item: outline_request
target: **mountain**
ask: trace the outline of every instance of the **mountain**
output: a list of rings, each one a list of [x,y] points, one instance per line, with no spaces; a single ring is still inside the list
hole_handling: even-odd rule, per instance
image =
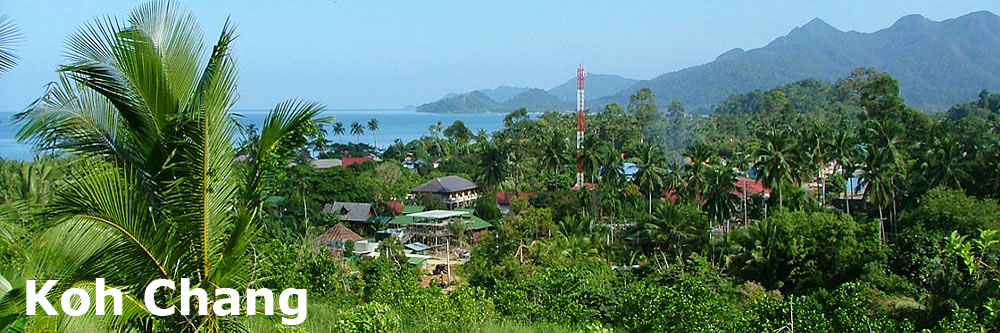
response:
[[[575,77],[560,85],[546,91],[538,88],[524,88],[505,86],[500,86],[494,89],[483,89],[461,94],[449,94],[437,101],[417,106],[417,112],[438,113],[473,113],[496,112],[509,112],[519,108],[525,108],[530,112],[541,112],[557,110],[570,110],[575,108],[576,94],[576,79]],[[609,96],[640,81],[609,74],[588,74],[586,97],[589,101]]]
[[[509,99],[504,104],[506,110],[513,110],[524,107],[529,112],[543,112],[557,110],[569,110],[575,108],[575,102],[569,102],[561,99],[541,89],[530,89]]]
[[[598,99],[612,95],[637,83],[639,80],[625,78],[617,75],[603,74],[589,74],[586,78],[586,86],[585,97],[587,100]],[[577,95],[577,81],[575,77],[566,82],[547,91],[550,94],[564,101],[576,102]]]
[[[660,75],[650,80],[639,82],[611,96],[599,99],[598,104],[627,102],[629,95],[644,87],[652,89],[660,106],[674,99],[682,101],[688,110],[699,113],[709,112],[714,104],[730,95],[758,89],[769,89],[779,85],[810,78],[829,81],[846,76],[856,67],[874,67],[889,73],[899,81],[902,95],[910,106],[929,111],[945,110],[952,105],[973,99],[983,89],[1000,90],[1000,43],[1000,16],[982,11],[938,22],[916,15],[902,17],[890,27],[871,33],[843,32],[816,18],[761,48],[746,51],[735,49],[722,54],[710,63]]]
[[[421,105],[416,108],[417,112],[436,113],[483,113],[500,112],[504,110],[503,106],[492,99],[486,94],[480,91],[474,91],[469,93],[451,96],[447,96],[435,102],[425,104]]]
[[[485,94],[493,100],[497,102],[502,103],[517,95],[529,90],[530,88],[526,88],[506,86],[500,86],[493,89],[484,89],[479,91]]]

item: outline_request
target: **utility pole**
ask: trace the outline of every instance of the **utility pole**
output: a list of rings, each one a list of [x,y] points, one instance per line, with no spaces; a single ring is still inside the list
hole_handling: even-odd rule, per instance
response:
[[[584,83],[586,72],[581,63],[577,70],[577,81],[578,85],[577,94],[577,146],[577,164],[576,185],[577,189],[582,189],[584,182],[583,163],[584,165],[583,152],[583,144],[585,128],[584,99]]]

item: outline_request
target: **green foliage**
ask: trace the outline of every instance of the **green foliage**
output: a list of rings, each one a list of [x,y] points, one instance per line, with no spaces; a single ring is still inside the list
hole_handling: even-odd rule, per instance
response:
[[[995,200],[983,200],[968,196],[963,191],[944,188],[935,188],[924,195],[921,199],[921,203],[913,210],[903,215],[901,219],[903,226],[919,226],[927,230],[944,232],[955,230],[964,235],[975,234],[978,230],[987,229],[995,230],[1000,229],[1000,204]]]
[[[384,332],[399,332],[402,328],[402,321],[397,311],[390,306],[376,302],[359,305],[352,310],[345,316],[338,321],[332,330],[343,332],[363,332],[367,333]]]
[[[703,332],[726,330],[729,321],[735,318],[730,299],[714,290],[709,286],[693,281],[684,281],[679,284],[670,286],[650,285],[642,283],[633,283],[623,288],[618,296],[619,303],[611,309],[610,318],[618,325],[628,331],[645,331],[668,332],[676,331]]]
[[[884,256],[879,246],[876,226],[872,223],[860,223],[853,220],[850,216],[819,212],[813,213],[780,211],[738,233],[733,237],[740,246],[740,251],[734,261],[733,274],[751,281],[756,281],[769,288],[779,288],[785,291],[808,292],[823,288],[830,289],[842,283],[853,281],[865,273],[866,263],[882,261]]]
[[[501,314],[522,320],[537,322],[552,322],[566,324],[581,324],[599,320],[608,315],[606,307],[614,297],[611,281],[612,274],[607,266],[595,264],[582,266],[547,268],[523,280],[507,280],[497,284],[492,290],[497,310]]]
[[[488,221],[495,222],[499,220],[502,216],[498,206],[494,195],[487,193],[479,197],[476,202],[474,215]]]

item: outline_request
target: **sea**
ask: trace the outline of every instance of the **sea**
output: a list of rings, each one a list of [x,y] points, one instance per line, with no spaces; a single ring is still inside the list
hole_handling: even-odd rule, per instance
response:
[[[411,110],[328,110],[321,115],[335,117],[334,121],[343,123],[347,131],[342,137],[333,134],[332,124],[326,126],[328,139],[335,143],[360,142],[371,144],[377,143],[380,148],[385,148],[397,139],[407,142],[425,135],[429,135],[431,126],[440,122],[445,129],[457,120],[461,120],[474,133],[481,129],[491,132],[502,129],[504,114],[495,113],[487,114],[439,114],[421,113]],[[0,111],[0,158],[22,160],[30,160],[38,156],[29,144],[18,142],[16,134],[22,124],[13,122],[11,118],[17,112],[13,111]],[[267,114],[268,110],[236,110],[232,112],[243,116],[238,120],[245,124],[255,124],[259,129]],[[380,128],[373,135],[366,127],[365,134],[359,137],[350,134],[350,124],[356,121],[366,125],[370,119],[377,119]]]

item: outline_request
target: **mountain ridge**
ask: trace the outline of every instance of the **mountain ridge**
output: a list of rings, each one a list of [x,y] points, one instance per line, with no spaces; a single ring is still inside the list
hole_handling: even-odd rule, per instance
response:
[[[769,89],[779,85],[810,78],[829,81],[845,76],[856,67],[873,67],[886,71],[900,81],[901,93],[909,105],[927,111],[943,111],[952,105],[974,98],[981,89],[1000,89],[1000,77],[994,74],[1000,72],[1000,61],[994,55],[1000,53],[1000,16],[987,11],[978,11],[954,18],[934,21],[917,14],[903,16],[890,26],[870,33],[839,30],[820,19],[814,19],[761,47],[743,52],[728,51],[712,62],[660,75],[652,79],[640,82],[616,94],[596,101],[603,104],[628,101],[628,96],[640,88],[651,88],[656,95],[658,104],[678,99],[697,114],[710,112],[714,104],[730,95],[760,89]]]
[[[626,104],[629,96],[642,88],[651,88],[658,104],[666,105],[673,99],[679,99],[690,112],[703,114],[711,111],[716,103],[731,95],[762,89],[766,89],[806,79],[830,81],[846,76],[857,67],[873,67],[887,72],[899,81],[902,96],[910,106],[927,111],[942,111],[953,105],[975,98],[981,89],[1000,90],[1000,46],[1000,16],[988,11],[976,11],[957,17],[935,21],[918,14],[912,14],[901,17],[888,27],[871,32],[842,31],[819,18],[815,18],[760,47],[748,50],[734,48],[719,55],[711,62],[661,74],[649,80],[633,80],[610,74],[595,74],[587,77],[587,105]],[[497,97],[489,103],[478,96],[455,97],[471,94],[452,95],[417,107],[417,111],[448,113],[482,112],[484,104],[491,104],[491,112],[508,112],[518,107],[545,111],[549,108],[573,109],[575,100],[575,77],[546,91],[550,96],[541,95],[535,88],[523,88],[516,94],[505,98]],[[565,102],[556,104],[552,98]],[[517,97],[530,91],[528,96]],[[466,107],[462,101],[472,103]]]

